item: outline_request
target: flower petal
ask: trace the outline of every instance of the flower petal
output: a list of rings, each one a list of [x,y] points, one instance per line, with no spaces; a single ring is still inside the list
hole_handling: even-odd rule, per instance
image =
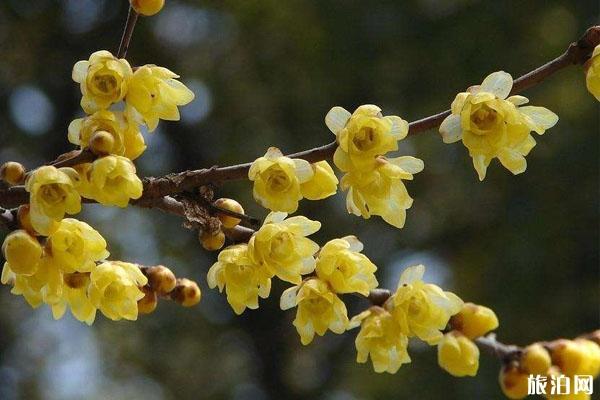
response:
[[[443,142],[448,144],[450,143],[454,143],[461,140],[462,138],[461,118],[460,115],[455,115],[453,114],[444,119],[444,120],[440,126],[439,131],[442,137]]]
[[[525,106],[518,109],[521,113],[527,117],[529,121],[528,125],[536,132],[541,135],[548,129],[554,126],[558,122],[559,118],[556,114],[549,110],[543,107],[529,106]]]
[[[326,126],[330,129],[332,133],[337,134],[340,130],[344,128],[351,116],[351,113],[343,108],[338,106],[335,106],[329,111],[325,117],[325,122]]]
[[[513,80],[511,75],[503,71],[499,71],[491,74],[486,77],[482,83],[479,89],[480,92],[487,92],[495,94],[499,99],[505,99],[509,94],[512,88],[513,84]]]

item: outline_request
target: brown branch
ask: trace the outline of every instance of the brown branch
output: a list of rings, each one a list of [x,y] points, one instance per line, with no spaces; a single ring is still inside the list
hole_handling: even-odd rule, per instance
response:
[[[8,210],[0,208],[0,225],[4,225],[7,229],[11,230],[16,229],[18,224],[17,223],[15,215],[11,210]]]
[[[120,42],[116,57],[119,59],[125,58],[132,38],[133,33],[139,14],[130,6],[126,22]]]
[[[491,333],[486,336],[477,338],[474,340],[479,348],[496,357],[504,363],[507,363],[514,360],[518,360],[521,356],[523,352],[522,348],[518,346],[505,344],[497,341],[495,333]]]

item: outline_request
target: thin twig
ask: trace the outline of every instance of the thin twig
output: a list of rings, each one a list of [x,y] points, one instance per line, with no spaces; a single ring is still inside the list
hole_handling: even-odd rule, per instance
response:
[[[135,26],[139,15],[131,6],[129,10],[126,22],[121,39],[117,53],[117,59],[125,58],[130,44]]]

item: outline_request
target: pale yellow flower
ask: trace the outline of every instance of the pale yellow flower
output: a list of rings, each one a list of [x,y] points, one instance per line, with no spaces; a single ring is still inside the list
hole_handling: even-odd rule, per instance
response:
[[[325,122],[328,127],[336,136],[339,145],[334,155],[334,163],[343,172],[371,170],[377,156],[384,155],[388,152],[398,150],[397,142],[408,135],[408,123],[400,117],[394,116],[382,116],[381,109],[374,105],[364,105],[359,107],[351,114],[341,107],[333,107],[325,117]]]
[[[597,45],[594,50],[590,59],[586,63],[586,85],[589,92],[600,102],[600,45]]]
[[[80,85],[82,96],[81,105],[85,112],[89,114],[102,109],[107,109],[111,105],[120,101],[125,97],[128,89],[128,83],[132,76],[133,72],[127,60],[114,57],[109,51],[102,50],[93,53],[87,61],[79,61],[74,65],[72,73],[72,79]]]
[[[337,191],[337,186],[339,182],[333,170],[327,161],[321,161],[316,163],[311,164],[314,174],[309,180],[301,184],[301,193],[303,197],[312,200],[320,200],[334,195]]]
[[[370,358],[375,372],[380,373],[386,372],[391,373],[396,373],[403,364],[411,362],[410,358],[407,351],[408,339],[390,313],[382,307],[374,306],[352,318],[347,329],[351,329],[360,326],[360,331],[355,341],[357,352],[357,362],[364,363]]]
[[[473,339],[482,336],[495,329],[499,326],[499,321],[494,311],[487,307],[471,303],[464,303],[462,308],[459,313],[453,316],[450,321],[453,329],[458,330],[468,338]]]
[[[312,167],[307,161],[299,159],[292,159],[283,155],[279,149],[271,146],[264,156],[257,159],[252,163],[248,173],[248,178],[254,182],[253,189],[253,195],[256,201],[264,207],[274,211],[281,211],[289,213],[293,213],[297,210],[299,201],[303,198],[301,184],[308,182],[313,178],[314,174]]]
[[[2,245],[2,252],[9,265],[11,270],[16,274],[23,275],[33,275],[38,269],[43,253],[42,247],[37,239],[25,230],[20,229],[14,231],[7,235]]]
[[[110,255],[106,248],[106,242],[99,232],[86,223],[75,219],[67,218],[61,221],[57,229],[48,238],[46,247],[49,251],[49,255],[57,266],[65,273],[80,272],[91,272],[95,266],[95,262],[106,258]]]
[[[557,123],[558,116],[544,107],[523,106],[529,100],[522,96],[509,96],[513,83],[511,75],[501,71],[493,73],[486,77],[481,85],[472,87],[466,92],[459,93],[451,105],[451,114],[442,123],[439,130],[445,143],[452,143],[462,140],[473,160],[473,165],[482,181],[485,177],[487,168],[493,158],[498,158],[501,163],[514,174],[523,173],[527,167],[525,157],[536,144],[530,132],[534,131],[540,135]]]
[[[89,293],[89,297],[93,305],[97,308],[108,318],[112,320],[126,319],[129,320],[136,320],[138,315],[137,301],[144,297],[143,292],[138,288],[147,284],[147,279],[136,265],[124,262],[116,261],[111,261],[100,264],[92,270],[90,277]]]
[[[59,302],[50,305],[54,319],[60,319],[65,313],[68,307],[72,314],[76,319],[89,325],[93,323],[95,319],[97,309],[92,303],[88,293],[88,289],[90,282],[89,274],[74,273],[64,275],[65,286],[63,286],[62,297]]]
[[[68,138],[70,142],[76,145],[80,145],[82,149],[89,147],[90,140],[96,132],[105,131],[111,135],[114,143],[109,153],[116,155],[123,156],[133,160],[141,155],[146,148],[143,137],[136,122],[131,118],[127,118],[125,114],[121,112],[114,112],[106,110],[100,110],[89,116],[73,120],[70,124],[68,130]]]
[[[39,307],[42,303],[55,304],[61,301],[63,294],[63,274],[49,257],[42,257],[38,265],[36,272],[32,275],[24,275],[15,273],[8,262],[5,263],[2,272],[1,283],[13,286],[11,292],[16,295],[22,295],[29,304],[34,308]]]
[[[47,235],[57,228],[57,223],[63,218],[65,214],[75,214],[81,212],[81,198],[76,188],[78,187],[80,178],[76,171],[71,168],[56,168],[52,166],[44,166],[35,170],[27,179],[25,185],[26,190],[30,193],[30,217],[33,228],[39,233],[43,235]]]
[[[372,215],[379,215],[388,223],[399,228],[404,227],[406,216],[406,210],[411,207],[413,200],[409,195],[402,180],[413,180],[413,174],[420,172],[423,168],[423,161],[413,157],[404,157],[390,158],[378,157],[373,169],[368,171],[347,173],[341,180],[341,188],[348,191],[346,199],[346,204],[348,212],[367,219]]]
[[[450,318],[461,310],[464,302],[453,293],[445,291],[433,284],[426,283],[422,280],[425,270],[424,265],[417,265],[406,269],[401,275],[397,289],[390,301],[393,306],[391,311],[398,322],[403,332],[409,337],[416,336],[431,345],[436,344],[442,339],[442,332],[446,327]]]
[[[81,183],[79,190],[83,197],[95,200],[104,205],[109,206],[126,207],[129,203],[130,199],[137,199],[141,197],[143,189],[142,182],[136,174],[136,169],[133,163],[127,158],[119,156],[108,156],[97,159],[91,164],[83,164],[77,167],[80,173],[81,179]]]
[[[351,293],[355,292],[363,295],[368,296],[370,290],[376,288],[378,284],[374,274],[377,268],[366,256],[360,253],[363,248],[362,244],[355,236],[348,236],[340,239],[335,239],[328,242],[319,251],[316,263],[316,271],[318,278],[328,283],[336,293]]]
[[[479,348],[469,338],[455,331],[444,335],[438,345],[438,365],[452,375],[458,377],[471,376],[476,376],[479,365]]]
[[[209,270],[207,277],[209,287],[212,288],[218,287],[221,293],[225,287],[227,296],[227,300],[237,315],[239,315],[247,308],[254,309],[258,309],[258,297],[267,298],[270,292],[271,286],[271,279],[264,276],[266,275],[259,270],[261,267],[251,261],[248,255],[248,245],[244,244],[239,244],[225,248],[219,253],[218,260]]]
[[[173,121],[177,121],[181,118],[177,107],[185,105],[191,102],[194,98],[194,93],[190,90],[182,83],[176,79],[178,75],[165,68],[152,65],[145,65],[136,69],[129,83],[129,88],[126,99],[127,107],[133,107],[141,117],[150,131],[154,131],[158,124],[159,119]]]
[[[248,254],[252,262],[260,267],[260,271],[267,279],[276,276],[291,283],[298,284],[302,281],[302,275],[313,272],[315,267],[314,255],[319,250],[319,246],[314,242],[306,237],[314,233],[320,229],[321,223],[302,216],[297,216],[286,219],[287,213],[273,212],[268,215],[260,229],[250,239],[248,245]]]
[[[346,330],[348,323],[347,310],[345,305],[341,299],[333,292],[327,284],[319,279],[311,278],[301,283],[300,285],[289,288],[283,292],[281,297],[280,306],[283,311],[297,306],[297,312],[296,317],[293,323],[297,330],[303,345],[311,343],[315,334],[323,336],[328,329],[335,333],[340,334]]]

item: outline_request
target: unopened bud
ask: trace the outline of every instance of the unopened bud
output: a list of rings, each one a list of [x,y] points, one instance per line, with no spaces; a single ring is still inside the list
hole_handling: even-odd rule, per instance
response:
[[[138,13],[145,16],[151,16],[157,14],[163,8],[165,0],[130,0],[131,7]]]
[[[185,307],[190,307],[195,305],[199,303],[201,298],[201,291],[196,282],[190,280],[185,278],[177,279],[177,284],[174,290],[170,293],[170,297],[175,301]]]
[[[215,206],[225,210],[232,211],[239,214],[244,214],[244,210],[240,203],[235,200],[227,198],[221,198],[213,202]],[[228,215],[224,213],[218,213],[217,215],[222,224],[226,228],[233,228],[241,222],[241,219]]]
[[[140,288],[143,293],[144,293],[144,297],[137,301],[138,307],[138,313],[143,314],[150,314],[155,310],[157,306],[158,300],[156,292],[147,286],[145,286]]]
[[[450,321],[451,328],[458,330],[471,339],[474,339],[484,335],[490,331],[495,329],[499,326],[498,318],[492,310],[486,307],[471,303],[465,303],[460,312],[452,317]]]
[[[176,284],[176,278],[173,272],[169,269],[161,265],[149,267],[144,269],[144,274],[147,276],[149,285],[158,295],[165,295],[171,292],[175,288]]]
[[[544,375],[551,366],[551,358],[549,353],[540,343],[535,343],[526,347],[521,358],[521,368],[527,373],[535,375]]]
[[[506,365],[500,370],[499,379],[499,383],[504,395],[511,399],[524,399],[528,394],[528,377],[529,375],[521,371],[516,364],[512,363],[507,365]]]
[[[199,237],[201,243],[204,248],[209,251],[213,251],[218,250],[222,248],[225,242],[225,235],[222,231],[218,231],[218,232],[214,234],[207,232],[202,232]]]
[[[12,161],[8,161],[0,166],[0,178],[10,185],[18,185],[24,183],[25,175],[26,171],[24,166],[17,162]]]
[[[96,131],[91,137],[89,141],[89,147],[93,154],[100,156],[110,154],[114,146],[115,141],[113,135],[106,131]]]

